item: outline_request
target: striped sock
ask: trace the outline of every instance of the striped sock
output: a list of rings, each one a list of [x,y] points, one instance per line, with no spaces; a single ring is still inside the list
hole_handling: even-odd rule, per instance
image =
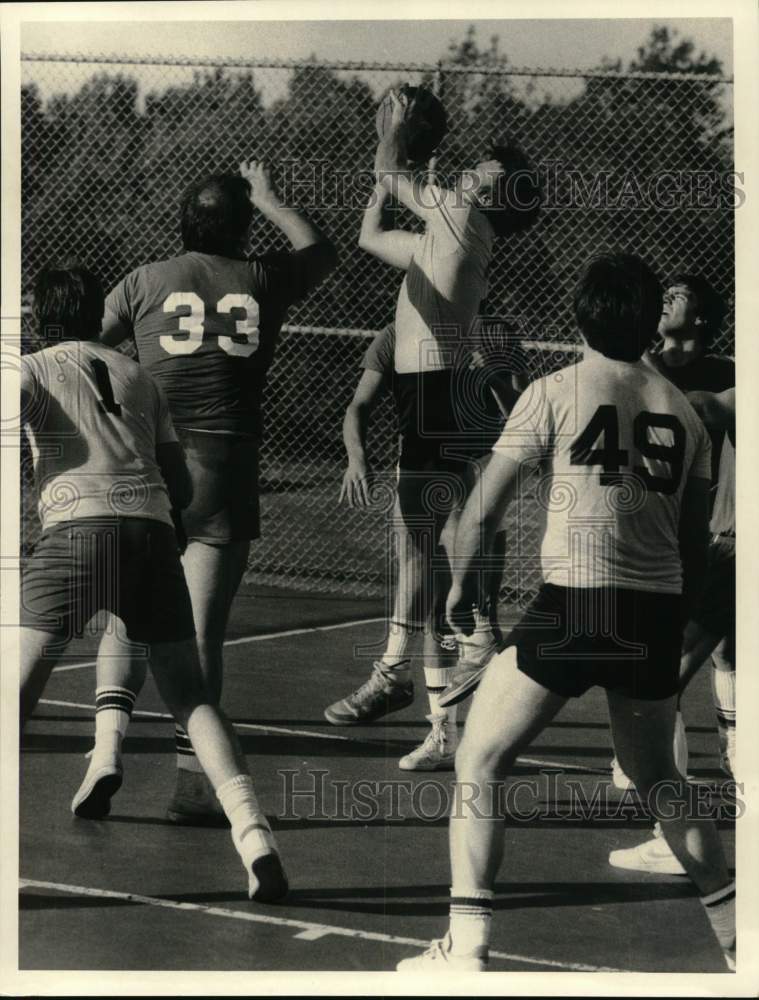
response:
[[[449,684],[456,668],[434,668],[424,667],[424,674],[426,689],[429,698],[430,714],[435,715],[445,714],[451,722],[455,722],[457,715],[457,706],[450,706],[446,708],[441,708],[438,701],[438,697]]]
[[[388,641],[385,652],[381,659],[383,669],[403,680],[408,679],[410,668],[410,659],[404,655],[415,630],[407,624],[390,620],[389,625]]]
[[[128,727],[136,698],[135,693],[126,688],[112,685],[97,688],[95,703],[96,708],[95,725],[95,753],[108,755],[120,753],[121,743]]]
[[[734,880],[723,888],[707,895],[700,897],[716,937],[724,951],[734,949],[736,936],[735,923],[735,884]]]
[[[240,773],[216,789],[216,794],[231,825],[233,841],[247,870],[257,858],[276,849],[276,844],[267,819],[261,810],[256,797],[252,779],[249,775]]]
[[[487,955],[492,919],[492,905],[494,892],[488,890],[463,888],[456,886],[451,888],[450,913],[451,954],[465,955],[477,952]]]
[[[203,769],[196,755],[189,737],[185,730],[180,726],[176,724],[175,732],[176,765],[178,769],[185,770],[197,773],[202,773]]]

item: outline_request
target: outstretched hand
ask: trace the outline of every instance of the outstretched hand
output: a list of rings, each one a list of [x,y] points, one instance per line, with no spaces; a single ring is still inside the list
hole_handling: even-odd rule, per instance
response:
[[[370,484],[368,470],[364,464],[349,463],[343,478],[338,503],[346,505],[350,508],[361,508],[365,509],[371,506],[370,494],[369,489]]]
[[[261,209],[279,203],[279,197],[271,177],[269,168],[263,160],[251,159],[240,164],[240,175],[247,180],[251,186],[250,198],[255,207]]]
[[[391,115],[391,126],[396,128],[403,124],[411,114],[414,108],[416,98],[410,100],[407,94],[403,91],[398,91],[391,89],[388,95],[390,99],[392,108]]]

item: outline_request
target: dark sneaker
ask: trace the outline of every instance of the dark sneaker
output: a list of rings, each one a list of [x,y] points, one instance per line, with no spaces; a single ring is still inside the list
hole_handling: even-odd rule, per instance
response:
[[[207,827],[229,827],[229,822],[213,789],[204,772],[196,772],[178,768],[173,796],[167,810],[167,819],[174,824]]]
[[[263,903],[273,903],[282,900],[287,894],[289,890],[289,885],[279,854],[275,850],[263,855],[252,862],[248,875],[249,879],[248,893],[249,899]]]
[[[83,781],[71,803],[71,811],[76,817],[94,820],[105,818],[110,812],[111,798],[121,787],[123,779],[123,768],[119,757],[116,753],[95,756],[93,751],[87,754],[90,759],[90,765]]]
[[[351,694],[329,706],[323,714],[332,725],[351,725],[370,722],[406,707],[414,701],[414,691],[413,682],[400,682],[393,680],[392,675],[382,669],[382,664],[376,661],[369,679]]]

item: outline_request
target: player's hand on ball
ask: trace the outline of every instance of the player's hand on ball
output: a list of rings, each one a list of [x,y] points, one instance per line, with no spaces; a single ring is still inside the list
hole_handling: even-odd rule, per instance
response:
[[[408,95],[402,91],[390,90],[389,93],[392,109],[391,118],[391,125],[396,128],[403,124],[410,115],[413,109],[416,100],[409,101]]]
[[[350,462],[345,472],[342,483],[338,502],[346,505],[350,508],[368,508],[371,504],[369,489],[369,472],[365,464]]]
[[[472,595],[467,593],[459,583],[454,583],[449,592],[446,603],[446,618],[454,632],[459,634],[470,635],[474,632],[475,626]]]
[[[279,202],[279,197],[272,181],[269,168],[263,161],[252,159],[240,163],[240,173],[251,185],[250,199],[256,207],[263,208]]]

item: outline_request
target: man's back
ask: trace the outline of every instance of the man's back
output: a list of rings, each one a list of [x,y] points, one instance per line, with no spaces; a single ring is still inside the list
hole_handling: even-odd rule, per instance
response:
[[[202,430],[259,435],[261,393],[287,307],[312,286],[302,262],[305,252],[252,261],[190,251],[167,260],[145,265],[130,273],[107,297],[107,310],[134,332],[140,362],[157,378],[167,396],[175,425]]]
[[[582,362],[535,382],[517,405],[498,446],[517,460],[544,457],[548,471],[539,484],[539,495],[549,515],[542,550],[544,580],[563,586],[582,587],[609,586],[677,594],[683,587],[678,538],[682,496],[688,477],[709,478],[709,440],[703,425],[682,394],[643,362],[617,362],[590,350]]]
[[[25,407],[39,493],[39,510],[44,530],[54,523],[88,517],[129,516],[153,518],[171,524],[169,497],[156,460],[156,445],[176,440],[165,401],[151,378],[131,359],[98,343],[71,340],[23,357],[22,386],[29,400]]]
[[[493,249],[494,233],[485,216],[472,204],[462,200],[461,192],[428,187],[424,190],[435,199],[435,212],[430,215],[400,290],[395,317],[397,340],[395,351],[395,370],[401,373],[451,368],[456,348],[469,331],[487,291],[487,272]]]

